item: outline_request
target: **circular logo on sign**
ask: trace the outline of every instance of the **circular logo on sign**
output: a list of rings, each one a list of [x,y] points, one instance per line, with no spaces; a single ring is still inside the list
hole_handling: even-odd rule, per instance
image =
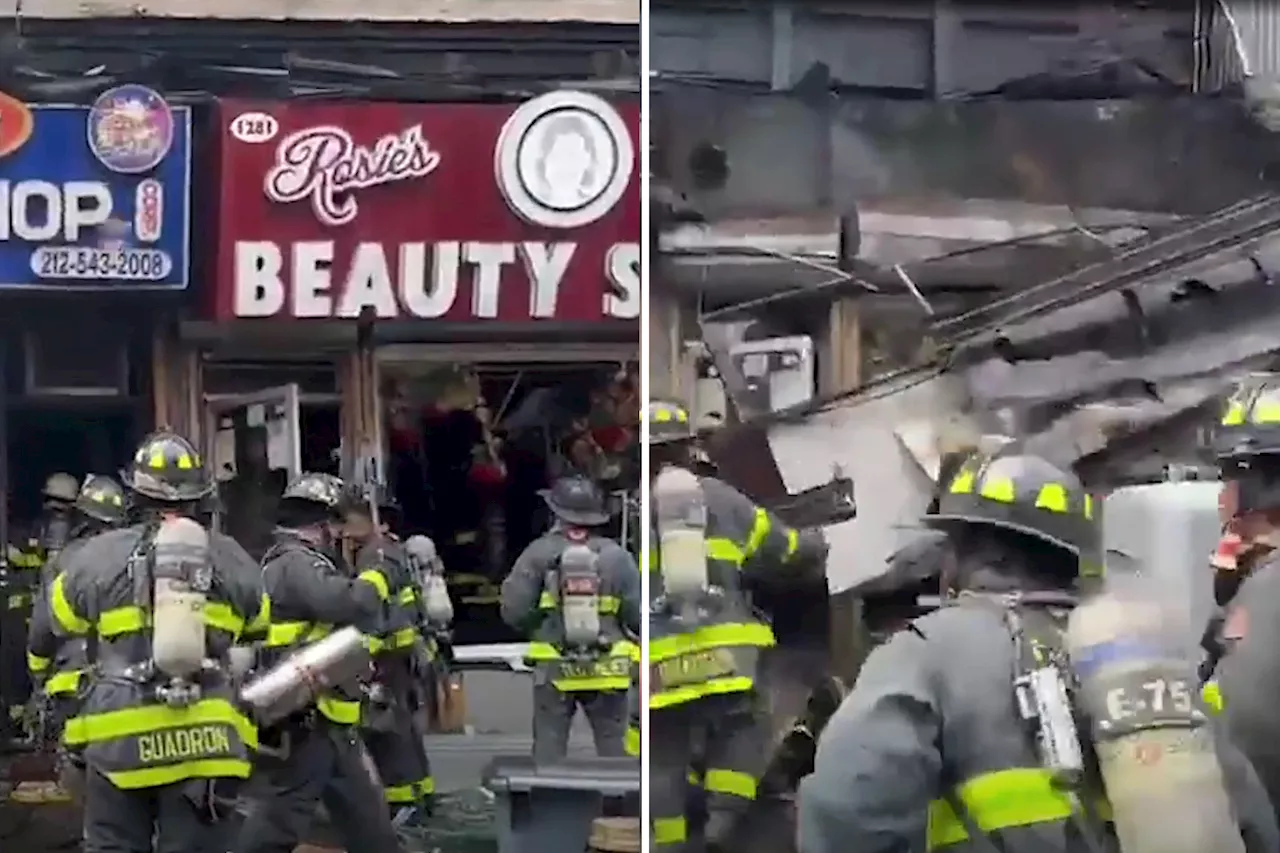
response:
[[[577,228],[599,220],[618,203],[630,183],[636,151],[625,123],[610,103],[594,95],[577,91],[551,92],[524,103],[511,115],[500,133],[495,152],[496,180],[510,208],[529,223],[550,228]]]
[[[156,167],[170,151],[175,137],[175,122],[171,108],[160,94],[150,88],[135,84],[128,84],[104,91],[95,101],[90,110],[87,125],[87,138],[90,149],[98,161],[113,172],[131,174],[147,172]]]

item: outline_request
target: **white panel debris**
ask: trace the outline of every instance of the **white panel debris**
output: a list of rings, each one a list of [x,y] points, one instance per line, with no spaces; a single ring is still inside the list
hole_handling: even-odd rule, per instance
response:
[[[63,20],[97,18],[198,19],[286,21],[341,21],[387,23],[546,22],[566,21],[611,24],[639,24],[640,0],[136,0],[0,0],[0,15],[11,16],[20,12],[27,19]]]
[[[959,425],[953,423],[959,407],[952,379],[940,378],[897,389],[896,393],[823,412],[797,424],[780,424],[769,428],[769,441],[781,476],[789,492],[794,493],[827,482],[834,462],[853,480],[858,509],[857,519],[823,529],[832,547],[828,567],[828,590],[840,593],[885,571],[887,559],[901,546],[923,512],[932,493],[933,479],[926,469],[936,468],[938,455],[949,448],[934,446],[950,442]]]

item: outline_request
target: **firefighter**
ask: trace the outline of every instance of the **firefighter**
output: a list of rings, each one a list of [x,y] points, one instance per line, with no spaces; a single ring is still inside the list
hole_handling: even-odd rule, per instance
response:
[[[362,710],[358,685],[343,685],[323,696],[312,706],[261,732],[261,755],[255,770],[261,781],[256,802],[232,847],[237,853],[290,853],[305,837],[322,801],[345,850],[385,853],[401,850],[382,796],[363,764],[363,748],[356,733]],[[304,473],[290,484],[281,496],[275,541],[264,557],[262,574],[271,602],[271,625],[259,668],[270,667],[298,648],[325,637],[338,627],[354,626],[369,637],[383,635],[391,584],[379,568],[367,568],[356,574],[340,566],[334,545],[343,494],[343,482],[327,474]]]
[[[925,525],[948,533],[954,557],[943,562],[944,605],[897,632],[868,656],[852,691],[829,722],[818,743],[814,772],[800,783],[798,833],[800,853],[895,853],[902,850],[1086,850],[1110,833],[1101,816],[1113,811],[1103,798],[1101,783],[1088,773],[1070,798],[1045,744],[1079,743],[1090,731],[1074,723],[1064,739],[1043,739],[1046,730],[1062,734],[1061,720],[1042,699],[1061,683],[1055,674],[1065,670],[1065,622],[1076,602],[1074,589],[1082,568],[1097,565],[1102,541],[1091,500],[1074,474],[1047,460],[1009,447],[977,454],[956,472]],[[1249,851],[1275,850],[1280,838],[1257,781],[1246,761],[1223,744],[1218,760],[1210,747],[1206,760],[1221,762]],[[1190,685],[1182,684],[1170,706],[1181,706],[1189,722],[1205,720],[1191,702]],[[1155,810],[1125,818],[1158,821],[1172,817]],[[1109,700],[1117,684],[1125,696],[1124,680],[1108,683],[1101,694]],[[1055,676],[1043,691],[1044,680],[1028,678],[1031,671]],[[1228,830],[1239,844],[1235,818],[1228,816]],[[1070,721],[1075,715],[1070,704],[1057,706]],[[1194,801],[1184,812],[1198,820]],[[1187,679],[1193,679],[1193,662],[1187,660]],[[1120,751],[1112,751],[1111,766],[1120,761]],[[1127,802],[1112,791],[1117,807]],[[1136,748],[1131,760],[1144,761]]]
[[[668,852],[691,847],[686,778],[695,769],[706,796],[705,842],[711,850],[732,848],[731,830],[754,799],[767,757],[769,734],[765,696],[757,683],[760,654],[777,644],[772,628],[756,614],[743,587],[744,574],[766,579],[774,587],[791,581],[807,585],[824,572],[827,546],[820,532],[795,530],[721,480],[693,475],[695,439],[687,410],[679,402],[650,400],[647,410],[651,481],[651,522],[650,573],[649,696],[651,837],[654,847]],[[691,564],[676,556],[671,536],[663,520],[669,502],[685,524],[690,515],[702,516],[701,541]],[[664,482],[674,476],[693,487],[679,502],[663,500]]]
[[[399,506],[387,489],[376,488],[372,499],[377,501],[378,519],[376,526],[368,497],[357,490],[348,490],[343,503],[343,537],[354,544],[356,570],[375,570],[387,578],[390,607],[384,633],[369,640],[369,647],[374,656],[376,676],[367,690],[362,721],[363,737],[382,782],[384,798],[401,826],[421,828],[431,813],[435,789],[419,717],[425,706],[424,685],[430,676],[432,651],[418,629],[424,623],[417,579],[405,548],[392,531],[390,521],[398,517]]]
[[[63,472],[59,472],[48,476],[41,492],[42,502],[42,512],[31,533],[20,547],[10,545],[7,552],[8,562],[11,567],[38,571],[44,566],[50,547],[57,551],[68,539],[74,508],[80,489],[80,484],[74,476]]]
[[[638,639],[643,604],[639,569],[632,555],[615,541],[599,534],[598,530],[610,521],[602,494],[594,482],[583,475],[560,478],[541,493],[554,518],[551,529],[529,545],[517,559],[502,586],[500,607],[503,621],[531,638],[528,661],[534,668],[533,752],[535,760],[554,760],[566,754],[572,720],[581,706],[591,726],[598,755],[622,757],[628,721],[628,693],[639,657]]]
[[[125,493],[120,484],[110,477],[90,474],[86,479],[74,504],[75,515],[69,539],[63,550],[46,564],[40,596],[33,610],[33,619],[30,634],[32,638],[47,634],[52,629],[47,620],[47,601],[45,593],[70,555],[99,533],[122,526],[125,521]],[[27,660],[32,679],[49,701],[44,736],[54,741],[60,738],[62,723],[74,712],[87,660],[87,641],[82,637],[62,643],[55,660],[28,653]],[[82,756],[76,751],[65,756],[73,771],[83,771]]]
[[[92,637],[91,672],[76,715],[67,721],[62,738],[69,748],[82,750],[87,770],[83,784],[85,853],[168,853],[202,847],[215,837],[212,786],[216,779],[247,779],[258,732],[237,706],[224,661],[234,641],[264,635],[269,608],[255,565],[234,540],[204,531],[190,517],[212,484],[201,459],[187,439],[162,430],[143,440],[123,476],[141,520],[137,524],[93,536],[60,560],[38,623],[49,628],[31,632],[29,653],[54,659],[63,641]],[[205,615],[203,620],[191,619],[192,609]]]
[[[1213,560],[1215,598],[1224,615],[1214,620],[1206,634],[1208,653],[1203,674],[1213,678],[1206,686],[1206,700],[1218,708],[1230,738],[1251,760],[1280,816],[1280,720],[1275,713],[1274,697],[1280,688],[1280,660],[1274,652],[1280,642],[1280,541],[1280,374],[1254,375],[1241,384],[1229,401],[1214,438],[1215,451],[1227,492],[1226,509],[1230,519],[1226,536],[1237,539],[1230,548],[1220,547]]]

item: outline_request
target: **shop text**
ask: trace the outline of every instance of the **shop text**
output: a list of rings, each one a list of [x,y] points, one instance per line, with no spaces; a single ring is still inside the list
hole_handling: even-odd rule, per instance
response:
[[[79,242],[88,230],[105,224],[111,215],[113,207],[112,189],[105,183],[97,181],[71,181],[57,183],[41,180],[27,180],[15,182],[0,179],[0,241],[15,239],[33,243],[54,241]]]
[[[572,269],[579,244],[572,242],[408,242],[390,245],[374,242],[358,243],[349,257],[338,257],[334,241],[304,241],[287,244],[259,241],[236,241],[234,252],[234,317],[273,317],[286,313],[295,318],[357,318],[368,307],[380,318],[452,318],[493,319],[511,314],[512,300],[519,300],[521,318],[552,320],[562,315],[562,284]],[[608,250],[598,275],[607,282],[600,308],[601,316],[616,319],[638,319],[641,302],[639,243],[617,243]],[[464,293],[470,293],[469,306],[456,305]],[[522,270],[522,275],[508,273],[511,268]]]

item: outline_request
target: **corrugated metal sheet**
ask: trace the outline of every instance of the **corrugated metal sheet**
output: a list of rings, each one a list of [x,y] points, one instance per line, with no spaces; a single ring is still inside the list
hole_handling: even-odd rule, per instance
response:
[[[1211,91],[1250,78],[1271,82],[1280,81],[1280,5],[1268,0],[1219,0],[1211,4],[1200,29],[1207,42],[1209,56],[1201,63],[1203,88]]]
[[[416,22],[442,23],[568,21],[603,23],[639,23],[640,0],[144,0],[3,0],[0,4],[0,16],[20,14],[27,18],[57,20],[99,18],[203,18],[229,20]]]

